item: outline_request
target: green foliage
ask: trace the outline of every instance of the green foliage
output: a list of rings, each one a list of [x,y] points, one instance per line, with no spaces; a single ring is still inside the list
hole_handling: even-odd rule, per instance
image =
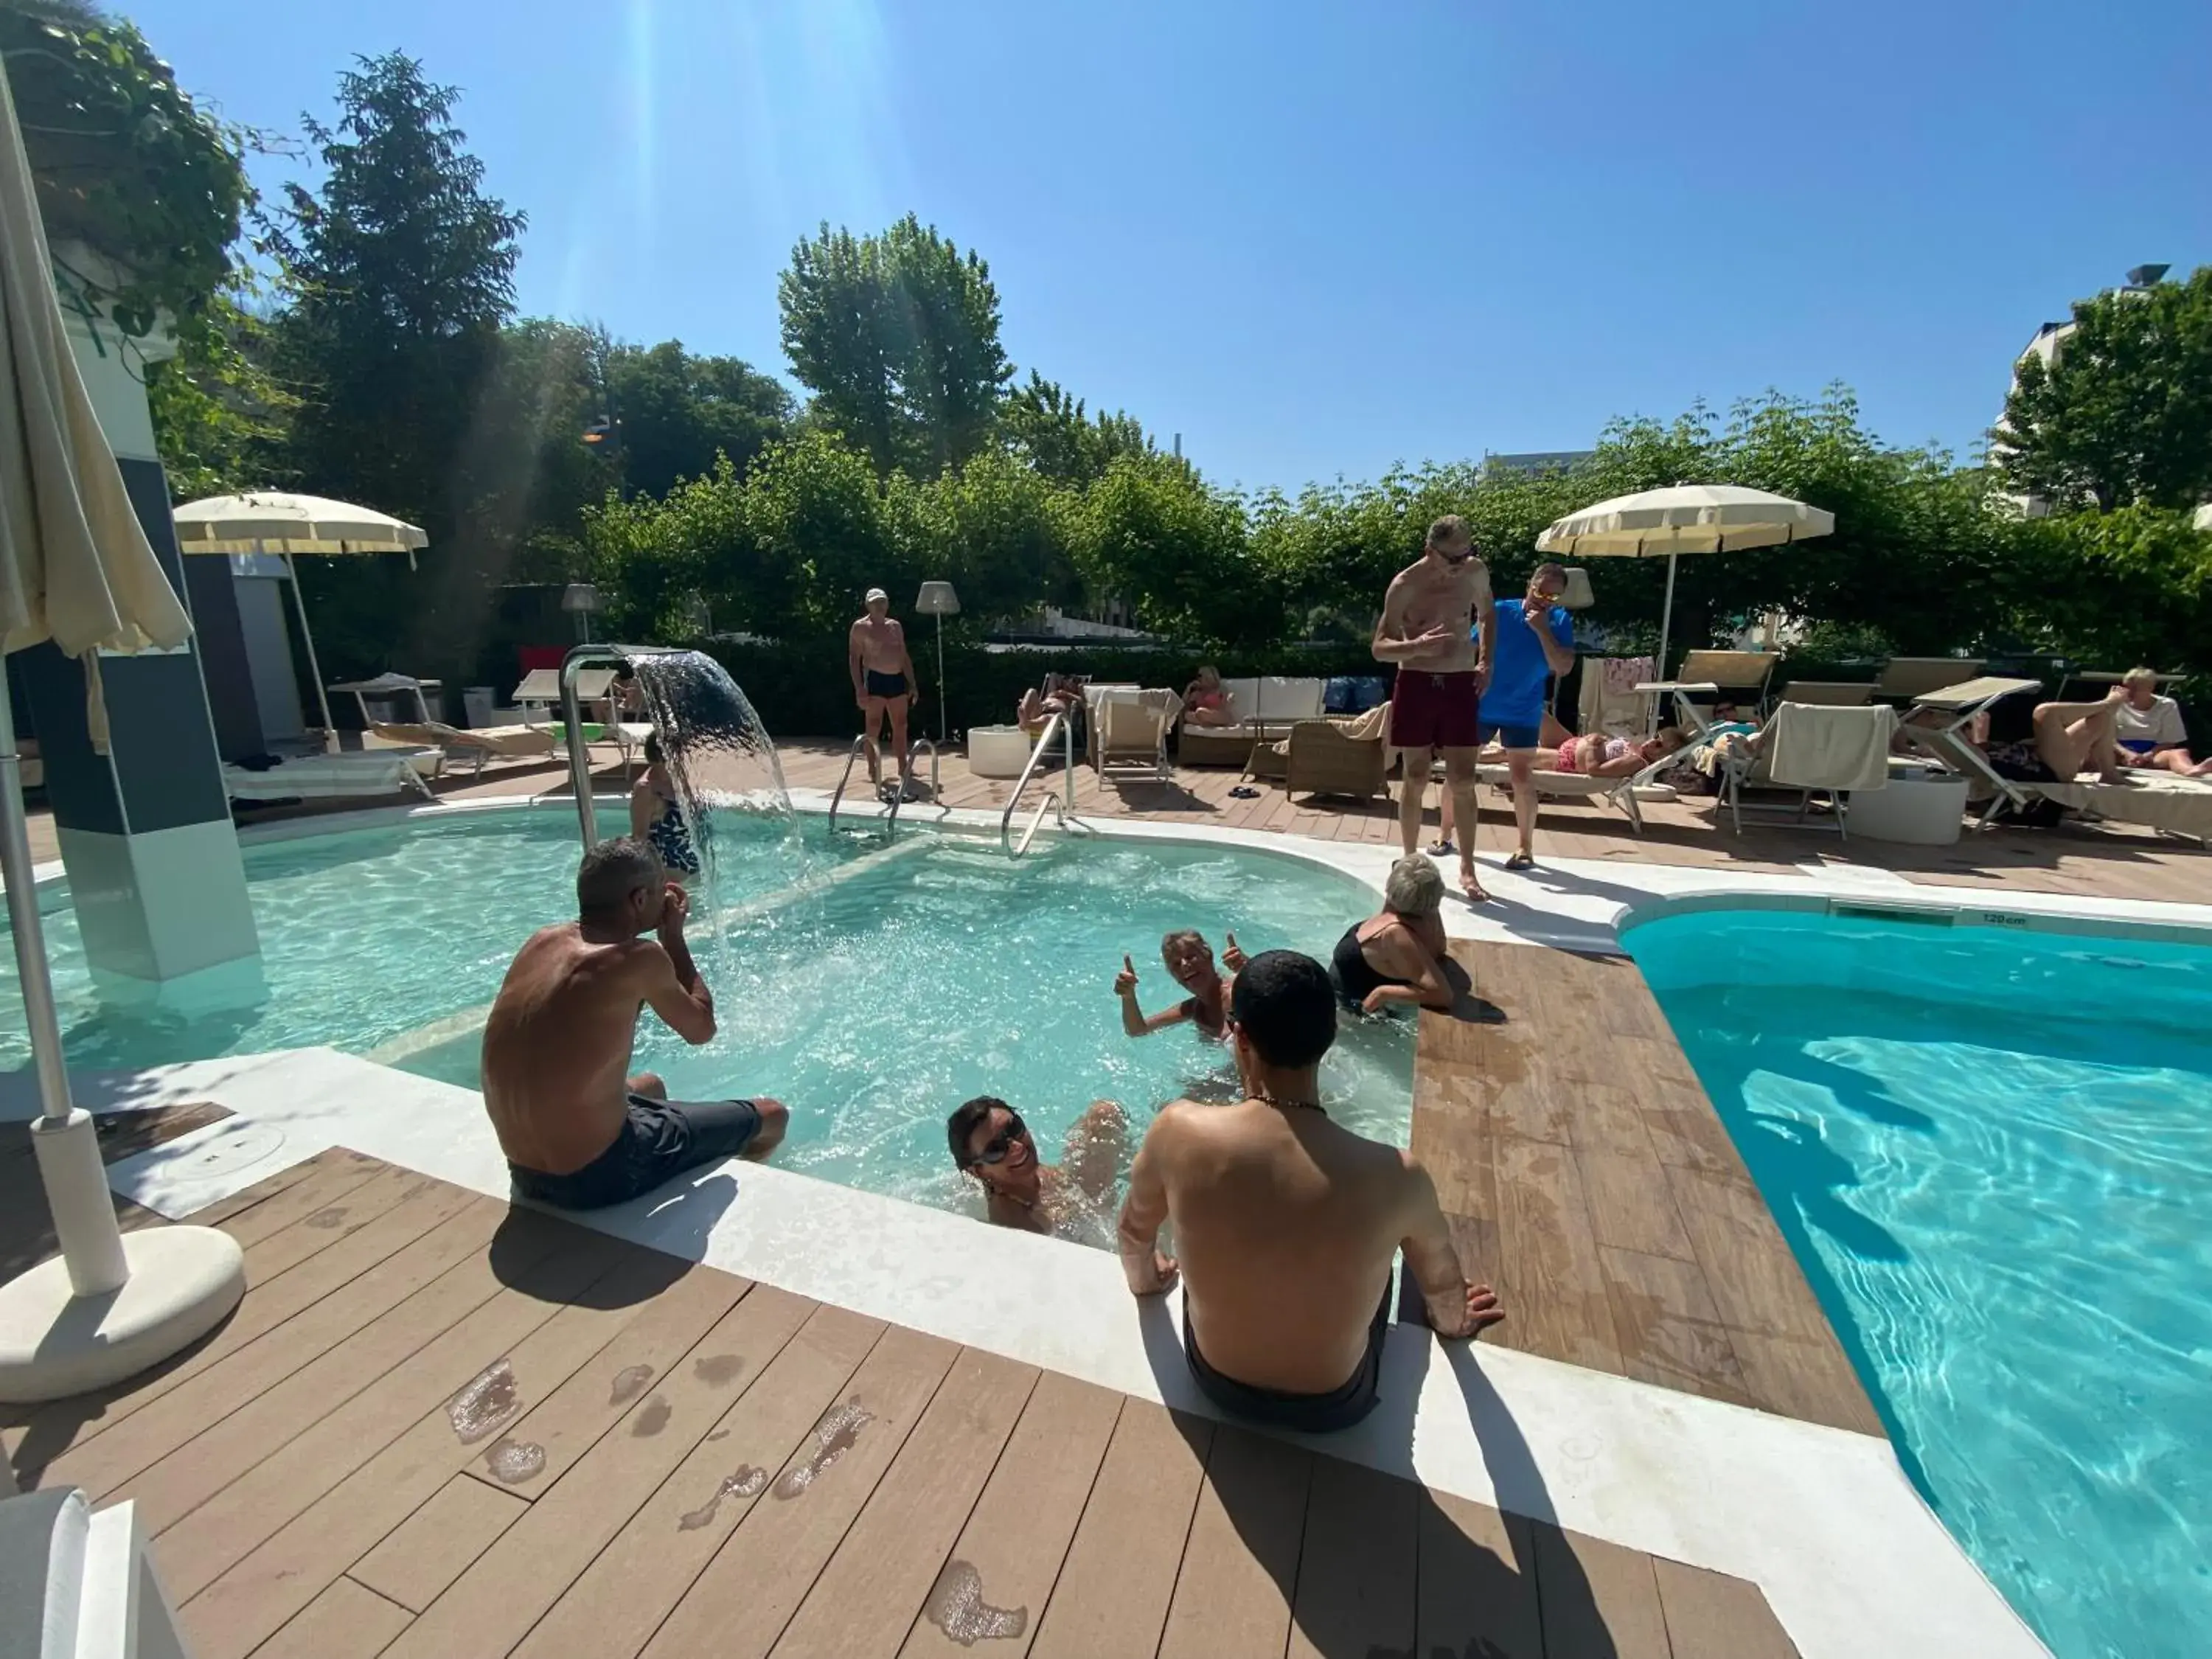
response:
[[[1150,457],[1158,452],[1137,419],[1120,411],[1088,416],[1083,400],[1071,397],[1062,386],[1030,371],[1028,382],[1009,393],[1000,412],[1000,428],[1008,443],[1036,474],[1059,483],[1088,487],[1121,456]]]
[[[2137,502],[2164,507],[2186,507],[2212,495],[2212,265],[2199,267],[2186,282],[2165,281],[2144,289],[2118,290],[2074,305],[2072,331],[2061,342],[2052,367],[2032,354],[2021,361],[1995,447],[1996,457],[2011,488],[2065,508],[2089,505],[2106,510]]]
[[[176,356],[148,365],[145,380],[151,417],[173,500],[179,501],[252,489],[273,487],[289,475],[282,450],[297,399],[270,372],[271,343],[269,323],[242,302],[247,292],[242,279],[235,279],[205,307],[201,324],[181,338]]]
[[[672,339],[650,347],[604,343],[599,367],[605,389],[622,426],[618,462],[623,487],[629,489],[663,495],[681,478],[702,477],[713,469],[717,455],[726,455],[742,473],[763,450],[786,434],[794,413],[792,396],[781,383],[733,356],[694,356]]]
[[[2198,674],[2212,672],[2212,534],[2193,528],[2189,512],[2137,504],[2105,514],[2086,513],[2023,521],[2014,528],[2021,582],[2036,591],[2046,640],[2055,651],[2106,667],[2124,668],[2138,663]]]
[[[0,8],[0,41],[50,244],[83,243],[115,267],[112,271],[79,269],[58,255],[58,276],[77,303],[98,305],[125,337],[143,337],[163,316],[182,337],[196,328],[234,271],[231,248],[252,198],[241,157],[255,135],[226,125],[198,109],[133,25],[101,19],[87,8],[10,0]]]
[[[879,237],[823,227],[817,238],[800,240],[779,284],[783,343],[798,379],[815,393],[815,415],[867,453],[880,475],[901,467],[925,473],[963,463],[989,441],[1011,368],[1000,344],[999,300],[987,264],[908,215]]]
[[[1131,598],[1141,625],[1176,638],[1249,646],[1281,638],[1286,620],[1285,589],[1275,572],[1252,553],[1243,502],[1206,486],[1193,470],[1170,459],[1121,456],[1074,503],[1068,518],[1071,552],[1091,592]]]

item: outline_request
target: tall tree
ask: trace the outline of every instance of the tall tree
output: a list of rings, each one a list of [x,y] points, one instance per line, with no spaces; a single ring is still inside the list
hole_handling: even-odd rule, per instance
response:
[[[2012,489],[2067,507],[2092,504],[2103,511],[2136,503],[2177,509],[2212,495],[2212,265],[2198,267],[2186,282],[2162,281],[2144,289],[2119,289],[2074,305],[2072,330],[2059,342],[2053,363],[2032,354],[2021,362],[2001,428],[1992,436],[1992,457]]]
[[[989,441],[1011,368],[1000,343],[999,300],[987,264],[909,215],[878,237],[822,226],[819,236],[799,242],[779,286],[783,343],[797,377],[815,396],[815,414],[868,453],[880,474],[899,467],[928,472],[963,463]]]
[[[273,238],[294,297],[277,329],[278,361],[301,396],[290,449],[303,488],[362,501],[422,524],[434,549],[433,592],[400,582],[388,561],[313,560],[310,586],[347,602],[325,607],[334,618],[332,654],[350,668],[381,666],[393,653],[419,649],[443,661],[483,615],[506,550],[463,545],[460,534],[471,495],[461,459],[513,301],[513,275],[525,218],[483,191],[483,169],[453,120],[458,92],[427,80],[419,61],[397,52],[365,59],[339,77],[337,122],[305,121],[327,173],[318,192],[291,184]]]
[[[714,469],[717,454],[726,455],[741,475],[763,450],[786,434],[793,416],[793,398],[782,384],[735,357],[692,356],[672,339],[650,347],[616,344],[604,356],[605,392],[621,425],[621,469],[625,489],[663,495],[680,478],[705,477]]]
[[[1122,411],[1088,416],[1084,401],[1072,397],[1059,383],[1043,379],[1032,368],[1026,383],[1007,394],[1001,413],[1001,428],[1009,442],[1041,475],[1057,483],[1086,486],[1098,478],[1121,455],[1149,456],[1156,448],[1139,421]]]

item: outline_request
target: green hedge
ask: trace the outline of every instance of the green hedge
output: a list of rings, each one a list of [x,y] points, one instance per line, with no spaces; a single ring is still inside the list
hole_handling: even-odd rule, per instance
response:
[[[1182,690],[1201,663],[1212,662],[1227,678],[1269,675],[1320,677],[1387,673],[1364,645],[1295,646],[1235,655],[1206,654],[1178,647],[1144,651],[1071,646],[1048,650],[986,651],[978,641],[946,635],[944,661],[951,732],[957,738],[970,726],[1010,723],[1022,694],[1053,672]],[[760,645],[711,644],[707,647],[743,689],[773,737],[826,737],[856,732],[860,720],[853,700],[844,641],[841,640]],[[916,730],[933,734],[938,722],[937,657],[933,634],[921,628],[909,629],[923,699]]]

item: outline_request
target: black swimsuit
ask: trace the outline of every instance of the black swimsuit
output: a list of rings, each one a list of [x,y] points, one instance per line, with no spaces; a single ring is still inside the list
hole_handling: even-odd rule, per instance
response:
[[[1346,1002],[1357,1006],[1364,1005],[1368,995],[1379,986],[1410,983],[1379,974],[1366,960],[1358,936],[1359,924],[1353,925],[1339,940],[1333,953],[1331,970],[1340,994]]]

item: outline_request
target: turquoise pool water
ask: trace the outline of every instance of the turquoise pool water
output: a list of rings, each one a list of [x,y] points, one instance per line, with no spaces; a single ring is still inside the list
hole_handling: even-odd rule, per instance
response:
[[[1010,862],[993,842],[905,831],[895,846],[805,821],[796,848],[780,825],[723,817],[716,827],[722,943],[696,947],[717,995],[720,1035],[706,1048],[690,1049],[645,1016],[635,1063],[662,1073],[678,1098],[764,1093],[787,1101],[794,1117],[778,1164],[867,1190],[963,1210],[974,1203],[951,1171],[943,1117],[971,1094],[997,1093],[1020,1109],[1050,1159],[1070,1122],[1096,1097],[1123,1102],[1139,1134],[1155,1108],[1181,1093],[1219,1094],[1235,1082],[1226,1050],[1180,1029],[1135,1042],[1123,1036],[1111,982],[1125,952],[1134,957],[1147,1009],[1179,999],[1158,960],[1162,933],[1196,926],[1219,948],[1228,928],[1249,951],[1289,945],[1321,957],[1373,901],[1357,883],[1300,861],[1255,853],[1113,841],[1070,841]],[[186,1018],[105,1007],[94,995],[69,909],[45,917],[70,1064],[86,1067],[127,1066],[323,1043],[473,1088],[482,1018],[516,946],[532,928],[572,915],[576,830],[567,812],[493,812],[248,848],[246,873],[264,945],[267,997],[252,1009]],[[1403,1145],[1409,1120],[1413,1042],[1403,1023],[1349,1023],[1323,1071],[1328,1103],[1355,1128]],[[0,1066],[28,1059],[10,956],[0,984]]]
[[[1909,1471],[1950,1529],[2062,1659],[2202,1655],[2212,1622],[2212,948],[2136,940],[1738,909],[1685,915],[1636,927],[1626,938],[1881,1410]]]

